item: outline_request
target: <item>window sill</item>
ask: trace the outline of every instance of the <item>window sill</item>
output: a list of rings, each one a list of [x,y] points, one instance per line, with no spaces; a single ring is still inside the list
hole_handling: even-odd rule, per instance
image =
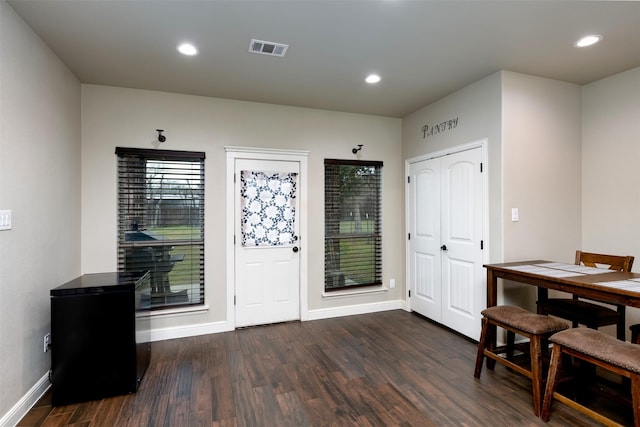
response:
[[[151,311],[150,314],[151,317],[166,317],[178,315],[200,314],[209,311],[208,304],[195,306],[175,308],[171,308],[160,310]]]
[[[322,297],[327,299],[331,299],[344,297],[364,295],[374,294],[386,292],[389,290],[387,287],[381,285],[381,286],[368,287],[368,288],[347,289],[338,291],[333,291],[329,292],[325,291],[322,293]]]

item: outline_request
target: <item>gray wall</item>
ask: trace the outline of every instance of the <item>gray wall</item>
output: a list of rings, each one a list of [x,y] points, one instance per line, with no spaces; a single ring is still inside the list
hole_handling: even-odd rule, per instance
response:
[[[640,179],[640,67],[608,78],[583,87],[582,142],[582,235],[583,249],[588,251],[635,256],[633,271],[640,272]],[[640,322],[640,309],[629,309],[627,315],[627,325]]]
[[[50,353],[43,353],[43,335],[50,330],[49,290],[80,275],[80,87],[78,81],[3,0],[0,4],[0,209],[12,210],[13,228],[0,233],[0,418],[4,415],[39,381],[46,385],[46,374],[50,367]]]
[[[581,185],[580,165],[581,107],[580,86],[507,71],[501,71],[468,86],[403,118],[403,156],[404,160],[485,138],[488,142],[488,237],[489,262],[502,262],[527,259],[549,259],[572,262],[574,251],[580,247]],[[535,300],[532,288],[515,285],[507,285],[501,297],[510,302],[532,306]],[[426,124],[430,126],[455,118],[459,121],[455,128],[424,138],[421,129]],[[520,222],[511,222],[511,208],[519,208]]]
[[[82,271],[86,273],[114,270],[117,265],[116,238],[116,146],[153,148],[157,146],[155,129],[164,128],[167,141],[160,147],[164,149],[202,151],[206,152],[205,257],[205,292],[209,309],[202,312],[154,317],[152,327],[168,332],[198,328],[203,331],[227,320],[231,314],[226,311],[227,290],[226,277],[226,210],[224,206],[227,185],[225,146],[233,146],[309,150],[308,180],[309,184],[308,212],[309,236],[303,236],[309,261],[308,276],[308,305],[312,318],[332,313],[345,313],[343,308],[403,300],[404,267],[403,263],[404,235],[401,231],[403,210],[402,203],[401,119],[389,118],[157,92],[91,85],[82,85]],[[358,144],[364,144],[359,158],[383,161],[383,280],[396,279],[397,287],[381,293],[333,298],[323,297],[324,281],[324,158],[356,159],[350,150]]]
[[[487,167],[489,192],[489,229],[488,248],[491,260],[501,260],[502,254],[501,202],[502,188],[502,157],[501,100],[502,72],[493,74],[458,91],[405,117],[402,123],[403,160],[406,160],[487,138],[488,163]],[[431,126],[457,118],[457,124],[454,128],[423,138],[423,125]]]
[[[581,99],[580,86],[559,81],[504,71],[503,75],[502,96],[503,176],[502,208],[504,245],[503,262],[532,259],[544,259],[573,263],[575,251],[581,247],[580,225],[581,221]],[[532,286],[512,284],[504,286],[504,300],[535,310],[535,290]],[[519,222],[511,222],[511,208],[519,208]]]

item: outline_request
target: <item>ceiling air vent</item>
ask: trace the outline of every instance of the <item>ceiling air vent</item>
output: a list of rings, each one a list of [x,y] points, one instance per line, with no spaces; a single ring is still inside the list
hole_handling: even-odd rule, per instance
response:
[[[263,54],[273,56],[285,57],[284,56],[289,46],[290,45],[285,44],[252,39],[249,48],[249,52]]]

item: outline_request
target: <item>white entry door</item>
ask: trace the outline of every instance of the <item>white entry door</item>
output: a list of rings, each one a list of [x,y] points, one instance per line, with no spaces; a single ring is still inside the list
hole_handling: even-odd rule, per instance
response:
[[[481,173],[482,151],[480,147],[410,164],[410,219],[409,268],[412,309],[465,335],[475,339],[479,339],[481,311],[486,306],[486,286],[483,279],[483,242],[484,200],[483,181]]]
[[[299,162],[287,161],[236,159],[235,170],[235,326],[240,327],[300,319],[300,307],[299,206],[298,187],[300,168]]]

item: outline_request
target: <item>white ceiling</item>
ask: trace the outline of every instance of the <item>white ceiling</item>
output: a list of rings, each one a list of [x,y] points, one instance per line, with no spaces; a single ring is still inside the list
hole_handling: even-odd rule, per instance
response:
[[[588,1],[540,1],[296,0],[281,1],[211,0],[8,0],[8,2],[83,83],[100,84],[397,117],[402,117],[462,87],[502,69],[583,84],[640,66],[640,2]],[[253,38],[291,45],[284,59],[249,53],[249,41]],[[572,46],[578,37],[592,32],[605,36],[600,44],[580,50]],[[176,52],[177,43],[190,40],[201,50],[197,57],[185,57]],[[378,72],[383,80],[373,87],[363,82],[369,72]]]

